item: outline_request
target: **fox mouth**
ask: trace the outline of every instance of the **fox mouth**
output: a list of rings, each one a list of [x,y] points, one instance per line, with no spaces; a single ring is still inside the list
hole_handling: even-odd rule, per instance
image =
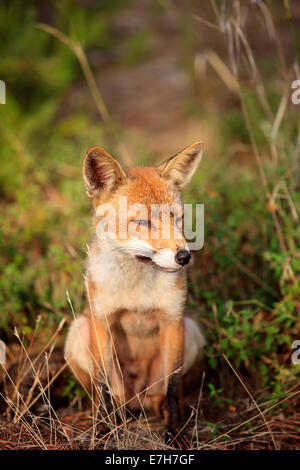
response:
[[[152,261],[151,257],[139,255],[136,255],[136,259],[139,261],[144,262],[142,263],[147,263],[152,262]]]

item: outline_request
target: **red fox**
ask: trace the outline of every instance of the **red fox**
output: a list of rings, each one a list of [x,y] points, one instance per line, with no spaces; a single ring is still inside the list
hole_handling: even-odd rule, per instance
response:
[[[74,320],[68,333],[65,345],[65,357],[76,377],[83,386],[92,392],[94,412],[103,419],[103,401],[107,412],[111,407],[112,401],[133,410],[141,408],[164,414],[168,432],[177,432],[183,417],[183,382],[199,368],[204,341],[200,328],[194,320],[184,314],[187,290],[185,269],[191,258],[187,242],[184,237],[175,237],[174,234],[182,222],[183,205],[181,199],[181,191],[190,180],[201,159],[203,143],[197,142],[167,160],[158,167],[123,168],[115,159],[99,146],[91,148],[84,158],[83,175],[88,195],[93,199],[95,232],[89,249],[86,271],[86,284],[89,308]],[[156,218],[138,214],[128,215],[127,228],[130,224],[140,231],[149,236],[142,240],[130,232],[121,238],[119,222],[123,215],[119,203],[120,197],[125,197],[129,206],[136,204],[149,210],[154,205],[179,208],[179,216],[171,211],[170,220],[173,235],[165,238],[161,235],[161,212]],[[103,215],[97,210],[104,206],[114,208],[116,220],[115,237],[97,236],[97,225],[103,221]]]

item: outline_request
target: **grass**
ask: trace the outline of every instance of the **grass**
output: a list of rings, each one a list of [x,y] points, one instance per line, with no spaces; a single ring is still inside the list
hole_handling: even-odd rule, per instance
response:
[[[169,2],[151,2],[151,9],[145,13],[157,27],[162,16],[176,27],[180,66],[189,75],[193,91],[183,104],[188,122],[191,114],[215,136],[207,144],[202,168],[198,171],[185,196],[187,202],[205,202],[205,248],[195,255],[195,263],[189,273],[189,309],[198,317],[206,336],[205,369],[201,391],[190,399],[187,420],[192,415],[187,427],[195,448],[296,448],[299,429],[299,367],[291,363],[291,345],[300,332],[299,169],[300,128],[299,109],[290,102],[290,83],[298,77],[297,38],[293,31],[293,5],[291,1],[291,15],[287,15],[289,2],[273,7],[262,1],[245,12],[242,2],[232,2],[225,11],[222,2],[213,2],[202,11]],[[0,105],[1,167],[0,176],[1,217],[0,246],[1,275],[0,279],[1,337],[7,344],[8,370],[14,386],[6,376],[6,382],[14,391],[14,399],[2,389],[4,417],[15,424],[5,424],[6,446],[11,449],[13,435],[20,434],[22,446],[49,448],[88,448],[92,447],[131,448],[164,448],[161,439],[162,423],[142,416],[131,417],[98,441],[89,437],[87,430],[92,427],[86,405],[86,397],[65,368],[61,348],[67,325],[72,319],[67,291],[75,312],[81,312],[85,303],[83,274],[86,245],[90,237],[91,212],[81,179],[82,157],[88,147],[100,143],[117,156],[121,148],[121,158],[126,164],[151,163],[162,158],[144,142],[138,131],[129,130],[114,117],[101,96],[101,80],[94,73],[97,61],[116,70],[138,67],[151,59],[151,42],[157,33],[150,25],[116,34],[112,25],[126,10],[138,8],[134,1],[130,7],[120,0],[84,9],[79,2],[63,2],[52,8],[48,27],[42,11],[29,2],[0,5],[1,34],[1,77],[7,85],[7,105]],[[265,54],[260,43],[251,43],[257,20],[262,22],[271,53]],[[31,370],[34,387],[26,385],[26,368]],[[48,387],[54,377],[55,386]]]

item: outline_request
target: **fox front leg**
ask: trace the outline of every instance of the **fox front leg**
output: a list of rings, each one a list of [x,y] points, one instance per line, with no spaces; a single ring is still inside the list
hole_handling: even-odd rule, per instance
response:
[[[91,318],[91,349],[94,365],[94,370],[92,390],[93,402],[93,415],[96,420],[98,431],[106,429],[111,419],[111,415],[113,408],[112,398],[109,390],[111,381],[111,350],[109,333],[107,330],[106,320]]]
[[[184,347],[184,340],[183,317],[169,322],[161,329],[161,345],[164,363],[164,374],[166,382],[165,385],[166,395],[164,407],[164,412],[166,421],[167,433],[174,436],[180,432],[180,428],[183,420],[183,400],[182,379],[182,375]]]

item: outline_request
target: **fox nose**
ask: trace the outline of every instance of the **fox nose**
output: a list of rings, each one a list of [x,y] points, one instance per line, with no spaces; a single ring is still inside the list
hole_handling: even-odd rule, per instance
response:
[[[183,249],[178,251],[175,257],[175,261],[179,264],[183,266],[184,265],[188,264],[191,258],[189,251]]]

